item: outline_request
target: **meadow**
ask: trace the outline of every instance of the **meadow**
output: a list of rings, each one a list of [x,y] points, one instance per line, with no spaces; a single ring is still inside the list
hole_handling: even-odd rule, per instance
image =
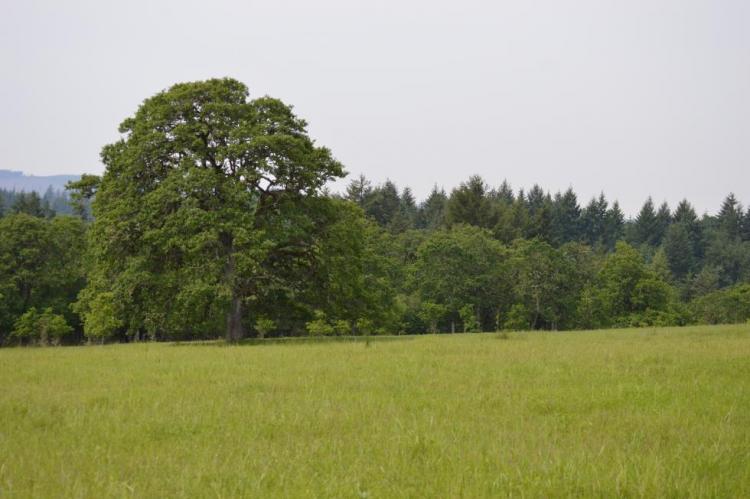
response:
[[[50,348],[0,349],[0,497],[462,497],[511,496],[750,497],[750,325],[568,332],[432,335],[353,341],[164,344],[160,343]]]

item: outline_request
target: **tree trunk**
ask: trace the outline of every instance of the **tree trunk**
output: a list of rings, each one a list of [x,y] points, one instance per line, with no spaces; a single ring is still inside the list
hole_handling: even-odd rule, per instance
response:
[[[228,251],[228,257],[224,276],[226,283],[231,289],[231,299],[229,309],[227,313],[226,340],[229,342],[237,342],[243,337],[242,320],[242,297],[238,292],[235,280],[235,261],[233,251],[233,244],[230,237],[226,244]]]
[[[451,332],[452,334],[455,333],[455,321],[452,320],[451,323]]]
[[[533,322],[532,326],[532,330],[536,330],[538,321],[540,314],[540,300],[539,296],[535,296],[535,313]]]
[[[227,322],[226,339],[230,342],[237,342],[243,337],[242,322],[242,302],[241,297],[234,293],[233,294],[230,305],[230,309],[227,314]]]

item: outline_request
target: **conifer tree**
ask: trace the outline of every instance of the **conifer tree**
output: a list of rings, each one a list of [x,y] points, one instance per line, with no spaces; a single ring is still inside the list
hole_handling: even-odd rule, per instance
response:
[[[527,205],[530,215],[534,216],[538,210],[542,209],[544,205],[546,194],[542,188],[538,184],[534,184],[528,192],[526,196],[526,201]]]
[[[524,189],[520,189],[517,195],[511,210],[510,219],[510,226],[514,235],[515,236],[505,242],[509,242],[516,238],[519,238],[528,232],[528,228],[530,221],[529,213]]]
[[[603,237],[605,230],[606,218],[608,203],[603,193],[597,198],[593,198],[582,212],[581,221],[583,240],[591,246],[596,246],[602,243]]]
[[[656,215],[655,231],[650,239],[650,244],[655,247],[661,244],[668,228],[672,222],[672,217],[671,212],[667,203],[663,201]]]
[[[446,194],[443,189],[438,190],[436,184],[427,198],[419,207],[416,219],[416,228],[432,230],[442,227],[445,223],[445,212],[448,199]]]
[[[18,194],[12,208],[14,213],[23,213],[40,218],[48,218],[53,215],[48,205],[46,207],[39,195],[34,191],[28,193],[22,192]]]
[[[667,259],[670,271],[675,278],[682,279],[692,270],[693,264],[693,251],[688,230],[685,223],[675,223],[668,228],[663,245],[664,253]]]
[[[386,179],[386,182],[380,186],[374,188],[365,203],[365,213],[371,217],[383,227],[388,227],[399,211],[401,202],[397,187],[392,181]]]
[[[572,188],[568,188],[564,194],[556,193],[553,205],[553,239],[556,244],[559,245],[572,241],[576,241],[580,238],[581,209],[578,203],[576,194],[573,192]]]
[[[735,240],[739,238],[741,233],[742,219],[743,218],[741,206],[733,193],[730,193],[723,202],[719,213],[717,217],[720,229],[732,240]]]
[[[492,191],[492,198],[497,201],[508,205],[512,204],[515,200],[515,196],[511,187],[507,180],[503,180],[503,181],[498,189]]]
[[[546,242],[552,242],[553,238],[553,233],[554,215],[551,197],[547,194],[543,194],[539,202],[535,197],[533,211],[530,210],[529,217],[529,221],[526,233],[526,237],[530,239],[537,238]]]
[[[650,196],[644,204],[641,209],[635,220],[633,235],[634,240],[631,242],[635,245],[640,245],[645,244],[652,245],[652,239],[657,230],[658,223],[652,199]]]
[[[688,229],[698,223],[698,218],[693,207],[686,198],[679,202],[673,216],[673,223],[683,223]]]
[[[622,239],[624,235],[624,215],[619,205],[618,201],[615,201],[610,209],[606,212],[605,219],[605,224],[603,242],[608,251],[612,251],[615,249],[616,243]]]
[[[355,203],[361,207],[364,207],[368,199],[372,192],[371,182],[361,173],[359,176],[351,181],[347,187],[346,192],[346,199]]]
[[[446,215],[448,225],[465,224],[486,228],[490,228],[494,226],[496,221],[494,216],[494,211],[488,196],[488,189],[483,179],[478,175],[470,177],[468,181],[463,183],[457,188],[453,190],[448,201]]]
[[[741,229],[741,239],[744,241],[750,241],[750,205],[748,208],[742,220]]]
[[[399,202],[399,208],[390,223],[390,228],[393,233],[400,233],[410,229],[414,228],[417,209],[415,199],[410,188],[406,187],[402,192]]]

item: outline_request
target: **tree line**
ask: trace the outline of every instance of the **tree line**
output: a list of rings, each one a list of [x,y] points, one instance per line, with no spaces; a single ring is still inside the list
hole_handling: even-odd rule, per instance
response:
[[[447,229],[462,224],[486,229],[493,238],[509,246],[517,239],[537,239],[559,249],[567,243],[582,243],[598,254],[612,252],[620,240],[637,249],[647,263],[662,268],[661,275],[668,282],[676,286],[682,299],[689,299],[710,281],[715,288],[727,287],[748,279],[747,243],[750,239],[750,206],[745,210],[732,192],[725,198],[717,214],[699,216],[688,200],[682,200],[673,211],[665,201],[657,208],[651,198],[647,199],[635,218],[626,220],[616,200],[611,205],[603,194],[591,199],[584,207],[580,205],[576,193],[571,189],[552,195],[536,184],[527,193],[522,189],[515,193],[505,180],[498,188],[491,188],[480,176],[473,176],[448,194],[442,189],[434,188],[426,200],[417,205],[409,187],[400,192],[391,180],[375,187],[363,175],[349,184],[344,198],[359,205],[367,217],[392,234],[397,235],[410,230],[429,230]]]
[[[537,186],[516,192],[506,181],[494,187],[475,175],[449,192],[436,188],[419,204],[408,187],[400,191],[392,181],[375,186],[361,175],[350,182],[344,194],[329,193],[325,184],[346,174],[329,149],[315,144],[290,106],[270,97],[250,99],[247,88],[236,80],[222,79],[176,85],[148,99],[120,127],[122,138],[102,150],[103,176],[86,175],[69,185],[72,215],[51,216],[32,202],[5,209],[0,222],[0,335],[3,343],[77,343],[88,341],[186,340],[224,337],[229,340],[286,335],[345,335],[545,329],[554,330],[705,323],[743,322],[750,318],[750,214],[731,193],[717,214],[699,216],[687,200],[673,208],[647,200],[635,219],[627,220],[617,204],[600,195],[582,206],[572,189],[554,195]]]
[[[50,218],[59,214],[73,214],[73,208],[71,204],[71,199],[66,191],[54,189],[51,186],[41,195],[35,191],[18,191],[14,189],[0,189],[0,215],[7,213],[28,213],[34,216]]]

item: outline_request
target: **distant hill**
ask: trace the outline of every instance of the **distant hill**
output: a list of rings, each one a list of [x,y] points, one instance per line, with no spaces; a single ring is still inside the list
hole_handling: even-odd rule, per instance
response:
[[[4,170],[0,169],[0,189],[23,191],[29,192],[34,191],[43,194],[50,186],[55,190],[63,190],[67,182],[73,180],[78,180],[81,175],[57,175],[43,176],[27,175],[20,171]]]

